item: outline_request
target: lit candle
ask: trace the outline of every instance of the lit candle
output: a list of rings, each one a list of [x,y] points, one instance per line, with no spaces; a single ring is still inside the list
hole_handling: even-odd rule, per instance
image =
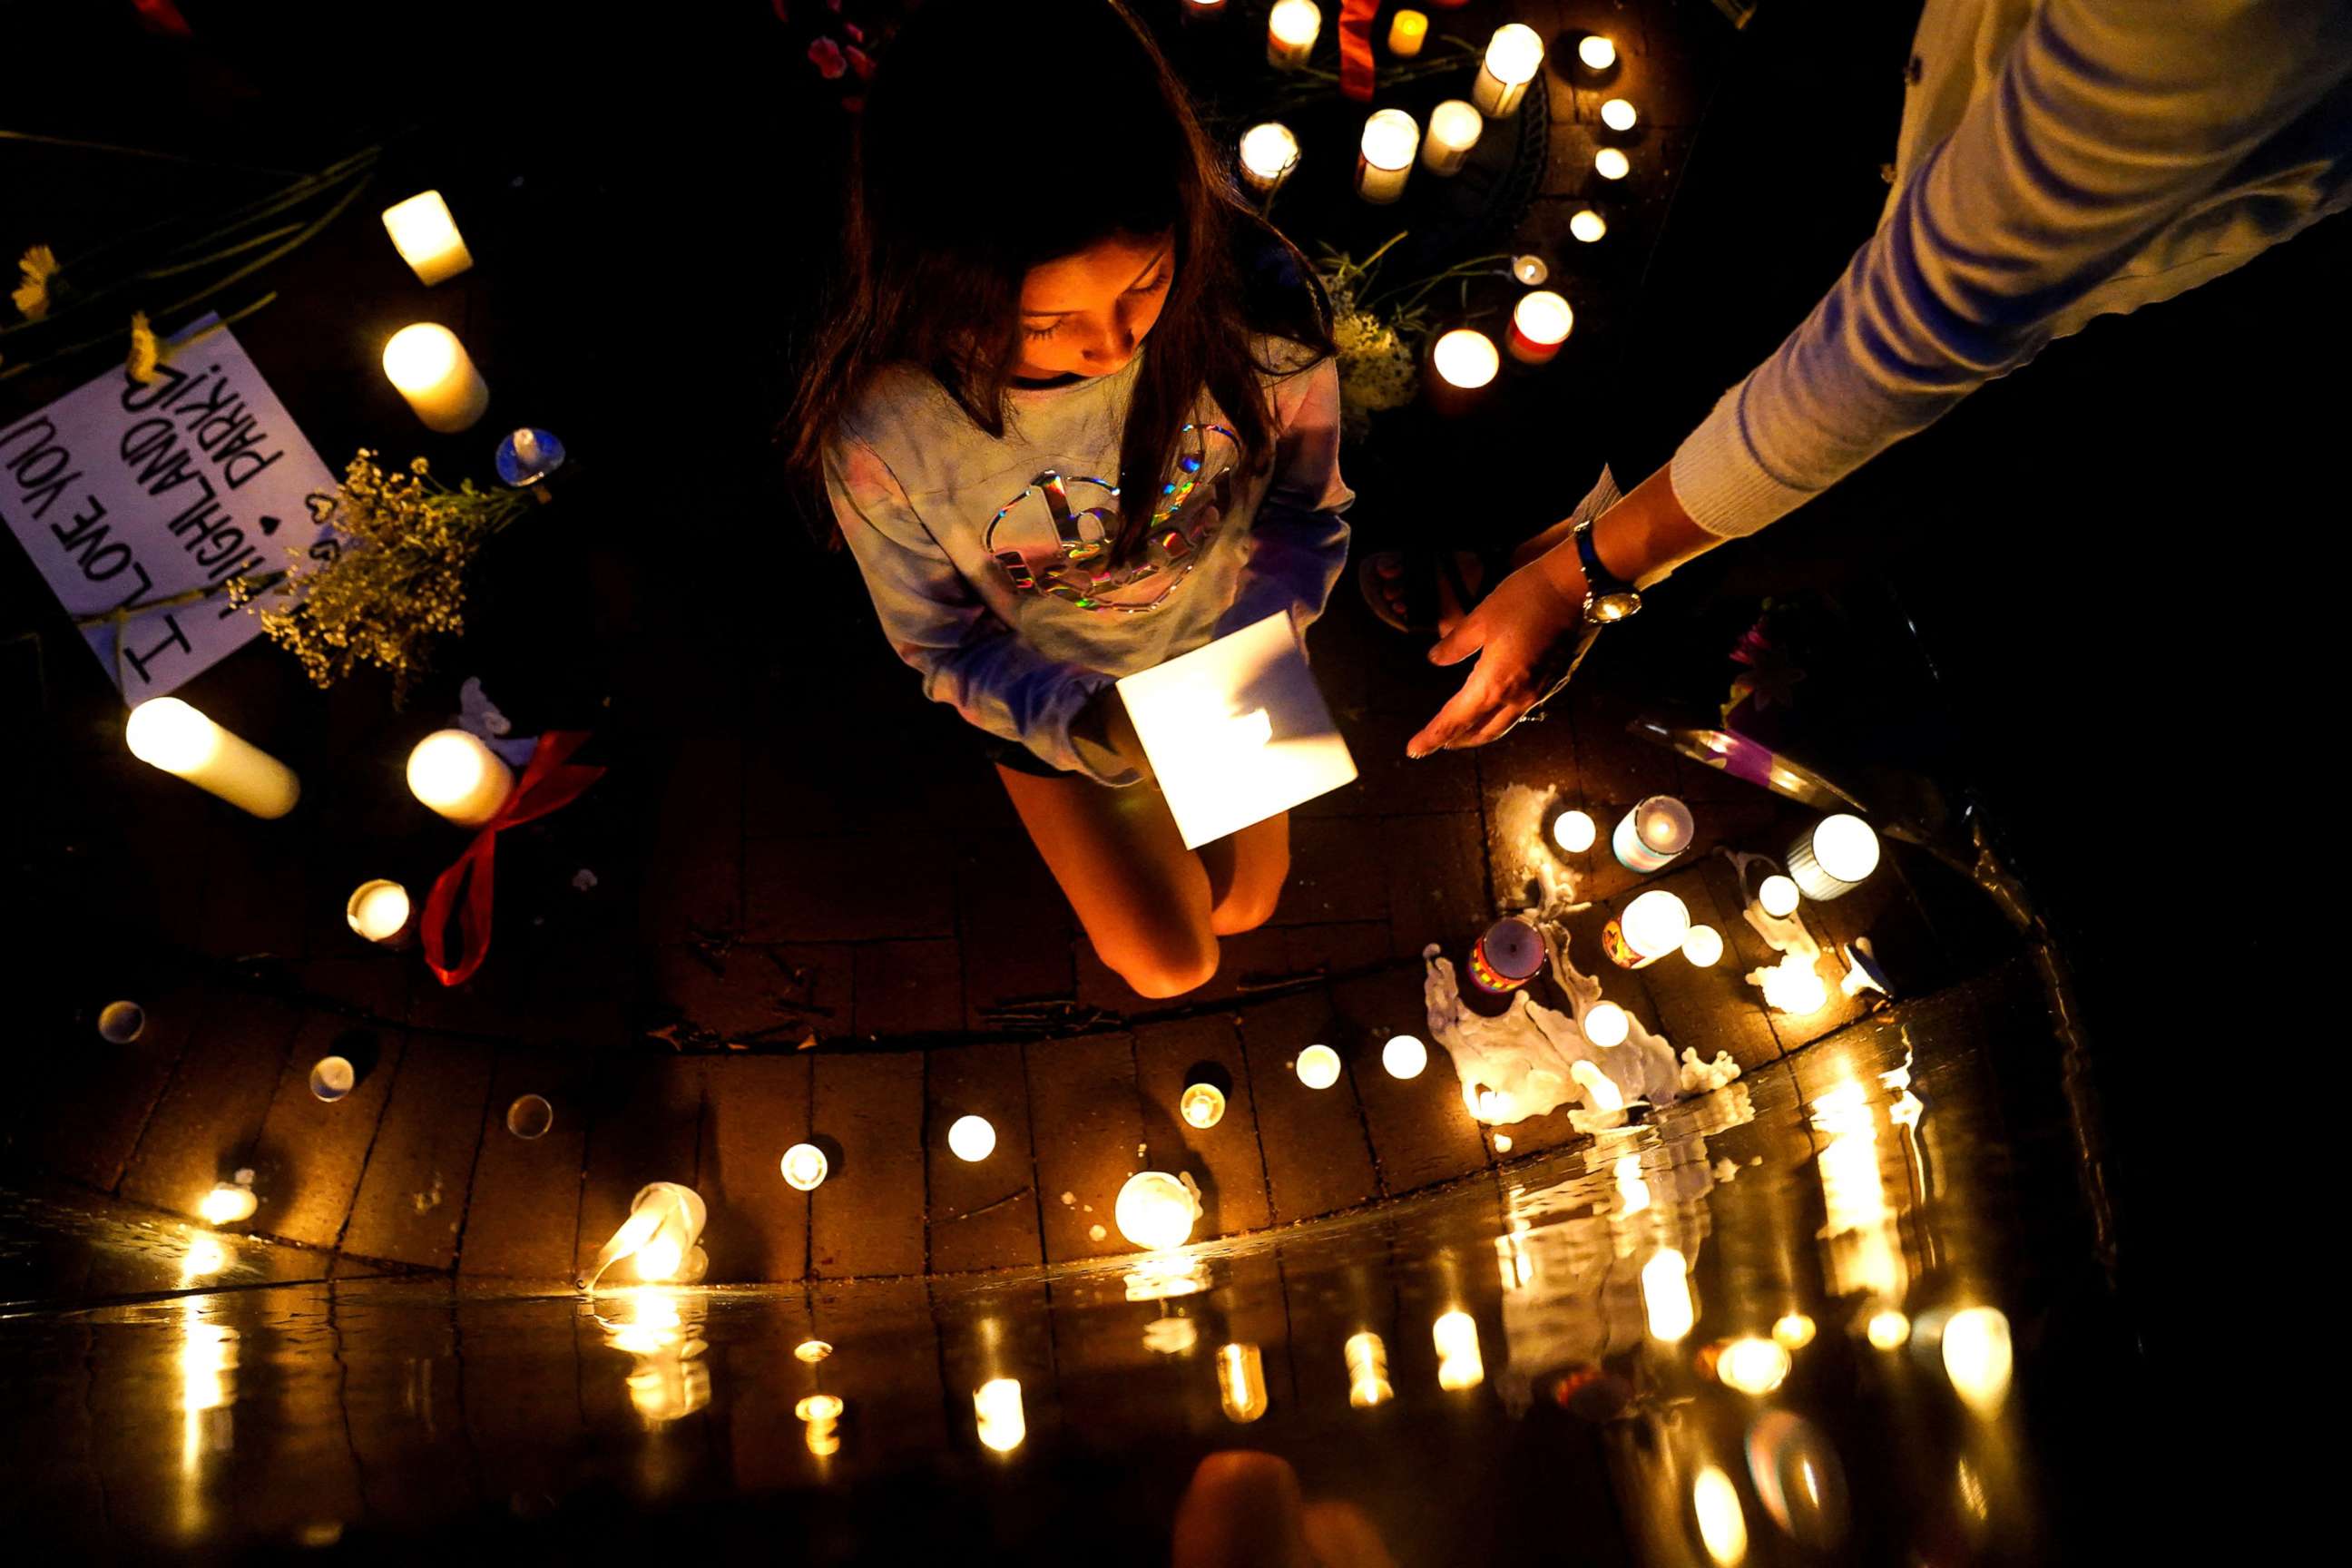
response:
[[[1482,387],[1492,381],[1499,369],[1499,356],[1493,342],[1483,333],[1472,329],[1457,329],[1443,334],[1431,350],[1433,364],[1441,378],[1451,386],[1467,391]]]
[[[1570,226],[1572,237],[1583,243],[1596,243],[1607,233],[1607,224],[1601,215],[1590,208],[1579,210],[1570,219]]]
[[[1242,136],[1239,145],[1240,162],[1247,189],[1261,195],[1269,195],[1282,185],[1297,166],[1300,147],[1294,133],[1278,122],[1266,122],[1253,127]]]
[[[474,262],[446,204],[437,190],[427,190],[384,209],[381,217],[399,254],[415,273],[421,282],[430,287],[469,269]]]
[[[1540,256],[1530,253],[1515,257],[1512,262],[1512,275],[1520,283],[1532,287],[1544,283],[1549,278],[1549,266]]]
[[[1604,101],[1601,106],[1600,116],[1604,125],[1612,131],[1621,132],[1630,131],[1637,123],[1638,114],[1636,109],[1629,100],[1622,98],[1613,98]]]
[[[1758,886],[1757,902],[1763,914],[1777,919],[1785,919],[1794,913],[1800,900],[1800,890],[1796,882],[1787,876],[1775,874],[1765,877]]]
[[[1947,1375],[1964,1404],[1978,1415],[1988,1419],[1998,1414],[2007,1396],[2013,1373],[2013,1345],[2010,1325],[2004,1314],[1992,1307],[1972,1306],[1957,1310],[1943,1323],[1940,1338],[1941,1355]]]
[[[967,1115],[958,1119],[949,1129],[948,1141],[950,1151],[960,1159],[968,1163],[977,1163],[986,1159],[995,1147],[997,1140],[993,1125],[984,1118],[975,1115]]]
[[[1366,1331],[1352,1335],[1345,1343],[1344,1355],[1349,1377],[1349,1404],[1359,1409],[1377,1407],[1394,1395],[1387,1375],[1387,1360],[1384,1343],[1378,1335]]]
[[[219,1183],[206,1193],[198,1205],[199,1214],[206,1224],[216,1226],[242,1222],[250,1218],[257,1209],[257,1199],[251,1187],[253,1173],[249,1170],[237,1172],[236,1181]]]
[[[287,815],[299,799],[300,786],[297,775],[282,763],[226,730],[180,699],[165,697],[144,700],[132,708],[126,722],[125,742],[134,757],[184,779],[256,816],[274,819]]]
[[[1690,926],[1687,906],[1676,896],[1663,889],[1653,889],[1638,895],[1627,904],[1622,916],[1608,922],[1602,933],[1603,947],[1612,960],[1626,968],[1640,968],[1679,950]]]
[[[1695,1323],[1696,1310],[1687,1282],[1688,1264],[1684,1255],[1675,1248],[1662,1248],[1645,1263],[1640,1272],[1640,1286],[1650,1336],[1668,1342],[1678,1341],[1688,1334]]]
[[[1384,205],[1396,201],[1403,193],[1420,138],[1419,127],[1410,113],[1394,108],[1377,110],[1367,120],[1360,140],[1357,178],[1358,194],[1368,203]]]
[[[1791,1311],[1776,1320],[1772,1328],[1772,1336],[1775,1342],[1790,1351],[1801,1350],[1811,1342],[1816,1333],[1816,1325],[1810,1316],[1799,1311]]]
[[[672,1182],[654,1182],[640,1189],[633,1201],[630,1215],[604,1247],[583,1288],[593,1291],[604,1274],[614,1265],[628,1260],[637,1281],[647,1284],[694,1283],[707,1271],[709,1258],[698,1243],[709,1218],[706,1202],[692,1188]]]
[[[1737,1487],[1720,1468],[1707,1464],[1696,1474],[1692,1487],[1693,1512],[1697,1523],[1700,1541],[1709,1561],[1722,1568],[1732,1568],[1747,1560],[1749,1539]]]
[[[1433,1338],[1440,1361],[1438,1378],[1440,1389],[1450,1392],[1477,1387],[1484,1380],[1483,1361],[1475,1320],[1465,1311],[1454,1310],[1440,1316],[1433,1325]]]
[[[1425,13],[1412,9],[1400,9],[1393,16],[1387,41],[1390,53],[1399,58],[1414,58],[1421,52],[1427,35],[1429,20]]]
[[[1204,18],[1222,15],[1225,8],[1225,0],[1185,0],[1184,14],[1188,18]]]
[[[1619,1005],[1605,1000],[1592,1004],[1579,1022],[1580,1030],[1592,1045],[1602,1047],[1612,1047],[1622,1045],[1630,1035],[1630,1019]]]
[[[1751,973],[1769,1005],[1792,1016],[1805,1016],[1819,1011],[1828,1004],[1829,987],[1818,973],[1815,956],[1800,952],[1784,954],[1775,966]]]
[[[1660,795],[1641,800],[1619,823],[1612,836],[1612,850],[1622,866],[1637,873],[1652,873],[1662,868],[1689,847],[1695,833],[1695,822],[1687,807],[1674,796]]]
[[[1407,1035],[1392,1037],[1385,1045],[1382,1055],[1383,1066],[1390,1075],[1400,1079],[1410,1079],[1417,1077],[1425,1069],[1428,1060],[1427,1047],[1419,1038]]]
[[[383,357],[384,372],[425,426],[440,433],[456,433],[471,427],[488,409],[488,386],[454,333],[436,323],[415,323],[399,330],[385,345]]]
[[[1121,1235],[1132,1244],[1151,1250],[1181,1247],[1188,1238],[1202,1210],[1192,1188],[1177,1176],[1161,1172],[1145,1171],[1129,1177],[1118,1192],[1114,1204],[1114,1220]]]
[[[996,1453],[1008,1453],[1020,1447],[1025,1438],[1025,1421],[1022,1386],[1016,1378],[991,1379],[973,1393],[977,1435],[982,1444]]]
[[[1790,875],[1805,896],[1820,901],[1834,899],[1852,890],[1873,873],[1881,857],[1878,837],[1864,820],[1849,813],[1827,816],[1800,836],[1786,858]]]
[[[1717,1380],[1726,1386],[1759,1398],[1780,1388],[1793,1365],[1788,1350],[1771,1339],[1748,1334],[1734,1340],[1722,1347],[1716,1358],[1715,1370]]]
[[[1507,916],[1492,924],[1475,943],[1465,969],[1475,985],[1489,995],[1502,996],[1528,984],[1542,968],[1549,952],[1543,936],[1529,921]]]
[[[1337,1052],[1326,1045],[1317,1044],[1307,1047],[1299,1054],[1296,1065],[1296,1071],[1302,1083],[1313,1089],[1325,1089],[1335,1084],[1340,1076],[1341,1061]]]
[[[1254,1422],[1265,1414],[1268,1405],[1261,1347],[1253,1343],[1227,1343],[1218,1352],[1218,1376],[1222,1408],[1227,1418],[1240,1425]]]
[[[803,1142],[789,1148],[780,1162],[781,1172],[789,1185],[799,1191],[812,1191],[824,1181],[829,1172],[829,1160],[824,1150],[814,1144]]]
[[[1594,34],[1584,37],[1578,45],[1579,58],[1586,68],[1594,71],[1605,71],[1616,63],[1617,52],[1612,41],[1605,36]]]
[[[402,884],[384,879],[374,879],[359,885],[346,904],[347,921],[353,931],[371,942],[388,947],[403,946],[413,934],[411,899]]]
[[[1597,840],[1597,825],[1591,816],[1580,810],[1571,810],[1563,814],[1554,825],[1554,839],[1560,848],[1570,853],[1580,853],[1590,849]]]
[[[1295,70],[1306,64],[1320,28],[1321,17],[1319,8],[1309,0],[1279,0],[1269,12],[1267,54],[1269,64],[1281,70]]]
[[[1867,1321],[1865,1331],[1868,1341],[1874,1347],[1883,1351],[1900,1349],[1909,1336],[1910,1327],[1908,1317],[1899,1310],[1889,1307],[1875,1312]]]
[[[506,803],[515,784],[512,771],[480,738],[462,730],[443,730],[428,735],[413,749],[406,765],[407,783],[418,801],[461,826],[478,826],[490,819]]]
[[[1196,1129],[1204,1130],[1217,1126],[1226,1109],[1226,1097],[1216,1085],[1203,1082],[1188,1085],[1180,1099],[1180,1112],[1186,1122]]]
[[[811,1454],[821,1458],[830,1458],[840,1450],[838,1424],[845,1405],[836,1394],[819,1393],[801,1398],[795,1405],[794,1415],[804,1423],[804,1443]]]
[[[1515,308],[1507,343],[1513,358],[1526,364],[1543,364],[1555,357],[1573,327],[1573,311],[1562,295],[1549,290],[1535,290],[1523,297]]]
[[[1682,944],[1682,951],[1686,960],[1696,967],[1711,967],[1721,959],[1724,950],[1724,944],[1720,934],[1712,926],[1698,924],[1691,927]]]
[[[1490,118],[1505,118],[1517,113],[1528,85],[1540,68],[1544,53],[1541,37],[1533,28],[1514,22],[1498,28],[1491,39],[1474,88],[1474,100],[1478,110]]]
[[[1461,100],[1449,100],[1440,103],[1431,113],[1428,131],[1422,148],[1420,162],[1434,174],[1448,177],[1458,172],[1479,139],[1485,121],[1474,106]]]
[[[1601,149],[1595,153],[1594,163],[1595,170],[1602,178],[1613,181],[1623,179],[1630,172],[1630,162],[1626,154],[1621,150],[1612,147]]]

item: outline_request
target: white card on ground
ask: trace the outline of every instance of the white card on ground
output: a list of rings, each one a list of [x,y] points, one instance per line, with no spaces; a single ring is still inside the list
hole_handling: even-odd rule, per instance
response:
[[[337,482],[232,334],[226,327],[195,338],[213,319],[193,323],[152,383],[141,384],[119,365],[31,415],[0,422],[0,512],[69,616],[77,620],[216,587],[231,577],[285,570],[294,551],[332,550],[307,501],[313,493],[333,494]],[[217,596],[145,611],[119,625],[106,624],[86,629],[84,637],[131,703],[168,693],[257,635],[258,619]]]
[[[1325,703],[1287,614],[1277,614],[1150,669],[1120,679],[1116,684],[1187,848],[1196,848],[1353,782],[1358,771]]]

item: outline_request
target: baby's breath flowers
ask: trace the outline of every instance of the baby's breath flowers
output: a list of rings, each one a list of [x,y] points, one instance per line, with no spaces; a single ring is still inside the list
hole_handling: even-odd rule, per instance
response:
[[[314,498],[314,507],[331,500],[336,503],[317,545],[292,552],[295,563],[287,579],[262,595],[242,581],[231,584],[231,598],[259,616],[264,635],[296,656],[311,682],[327,689],[364,663],[383,669],[394,679],[395,706],[403,702],[415,680],[427,671],[436,638],[463,632],[467,572],[480,547],[532,504],[524,492],[479,491],[469,479],[453,489],[432,479],[425,458],[415,458],[404,471],[380,468],[373,450],[362,448],[353,458],[335,496]],[[257,609],[257,596],[294,596],[291,607]]]

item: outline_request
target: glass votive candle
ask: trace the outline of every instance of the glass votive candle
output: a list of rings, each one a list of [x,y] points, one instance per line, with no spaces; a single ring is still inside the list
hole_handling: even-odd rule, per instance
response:
[[[1530,365],[1546,363],[1555,357],[1573,327],[1573,311],[1563,296],[1549,290],[1537,290],[1525,295],[1515,307],[1507,342],[1513,359]]]
[[[1689,847],[1695,833],[1695,821],[1688,808],[1675,797],[1660,794],[1642,800],[1621,819],[1612,835],[1612,848],[1624,868],[1640,873],[1656,872]]]
[[[1434,174],[1448,177],[1459,171],[1483,132],[1484,119],[1469,102],[1451,99],[1439,104],[1431,113],[1427,134],[1423,141],[1420,162]]]
[[[1499,27],[1489,41],[1474,89],[1473,100],[1479,111],[1491,118],[1507,118],[1517,111],[1528,84],[1541,68],[1544,52],[1541,37],[1534,29],[1517,22]]]
[[[1467,971],[1475,985],[1492,995],[1503,995],[1528,984],[1541,969],[1549,953],[1543,937],[1534,925],[1524,920],[1507,917],[1495,922],[1479,939],[1470,955]]]
[[[1262,196],[1271,195],[1286,182],[1297,165],[1301,149],[1295,134],[1279,122],[1265,122],[1250,128],[1239,141],[1239,158],[1244,183],[1249,190]]]
[[[1368,118],[1360,139],[1357,177],[1358,195],[1368,203],[1384,205],[1396,201],[1403,193],[1420,139],[1419,126],[1409,112],[1393,108],[1378,110]]]
[[[1878,837],[1865,821],[1852,814],[1837,814],[1823,818],[1801,835],[1789,851],[1788,872],[1805,897],[1819,900],[1832,900],[1850,891],[1871,875],[1881,858]]]
[[[1499,356],[1490,338],[1473,329],[1457,329],[1443,334],[1432,348],[1432,363],[1440,377],[1448,386],[1467,391],[1483,387],[1493,381],[1499,369]]]
[[[1638,895],[1627,904],[1622,914],[1608,922],[1602,933],[1602,946],[1612,961],[1626,968],[1641,968],[1679,950],[1691,926],[1687,906],[1676,896],[1663,889],[1653,889]]]
[[[347,900],[346,916],[352,930],[368,942],[389,948],[404,947],[415,935],[412,899],[401,883],[386,879],[373,879],[361,884]]]
[[[1268,24],[1267,56],[1269,64],[1281,70],[1296,70],[1306,64],[1319,33],[1321,19],[1319,8],[1310,0],[1280,0],[1270,10]]]

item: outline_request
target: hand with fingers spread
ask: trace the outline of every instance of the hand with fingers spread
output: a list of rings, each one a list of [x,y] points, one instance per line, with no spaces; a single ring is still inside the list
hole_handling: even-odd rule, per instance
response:
[[[1429,652],[1431,663],[1453,667],[1475,654],[1479,656],[1462,689],[1408,744],[1408,756],[1417,759],[1441,749],[1482,745],[1500,736],[1547,692],[1546,669],[1554,669],[1581,626],[1584,595],[1572,552],[1566,563],[1577,581],[1563,586],[1547,570],[1548,556],[1513,573]]]
[[[1610,589],[1654,584],[1675,566],[1722,542],[1693,522],[1675,497],[1667,469],[1662,468],[1622,500],[1608,471],[1569,517],[1520,547],[1521,564],[1430,651],[1431,662],[1448,667],[1478,654],[1467,680],[1437,715],[1407,745],[1408,757],[1419,759],[1437,751],[1482,745],[1499,738],[1549,694],[1571,664],[1588,619],[1604,625],[1620,596],[1638,606],[1638,595],[1614,595]],[[1605,582],[1590,583],[1574,531],[1590,519],[1590,544]]]

